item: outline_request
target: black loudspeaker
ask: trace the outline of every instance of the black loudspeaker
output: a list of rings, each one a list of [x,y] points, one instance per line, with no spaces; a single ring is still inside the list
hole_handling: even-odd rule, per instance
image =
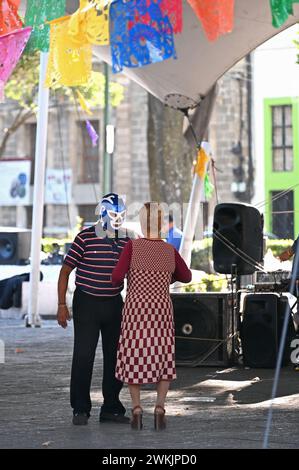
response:
[[[279,295],[274,293],[264,293],[260,294],[249,294],[245,296],[243,311],[243,320],[241,324],[241,340],[244,366],[259,368],[274,368],[276,364],[286,308],[288,303],[288,297]],[[284,347],[284,351],[282,364],[285,365],[290,361],[292,339],[295,337],[295,331],[291,313],[289,316],[287,335]]]
[[[20,264],[29,259],[30,254],[31,232],[30,230],[14,228],[9,228],[1,227],[0,232],[0,265]]]
[[[224,203],[216,206],[214,212],[213,235],[213,252],[214,268],[216,272],[230,274],[232,270],[232,265],[236,265],[238,275],[253,274],[256,270],[254,263],[262,261],[263,255],[263,224],[260,212],[254,207],[246,204]],[[247,258],[242,253],[246,253],[251,259]]]
[[[234,330],[236,323],[233,318],[231,306],[231,294],[227,293],[176,293],[171,294],[174,310],[174,315],[176,342],[176,361],[177,365],[182,365],[197,366],[201,365],[212,366],[226,366],[233,363],[234,349],[233,342]]]

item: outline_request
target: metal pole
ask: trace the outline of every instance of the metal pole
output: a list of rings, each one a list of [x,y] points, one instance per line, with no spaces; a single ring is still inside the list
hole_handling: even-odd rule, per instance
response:
[[[194,237],[196,224],[198,218],[204,185],[202,180],[201,180],[196,173],[194,176],[193,183],[188,206],[186,217],[184,224],[183,236],[180,247],[180,253],[187,265],[190,267],[191,263],[191,257],[193,237]],[[210,156],[210,146],[208,142],[202,142],[201,146],[205,151]]]
[[[44,87],[44,83],[45,79],[48,60],[48,53],[40,52],[40,67],[39,86],[38,103],[37,126],[35,162],[34,178],[33,209],[31,247],[31,264],[29,292],[28,319],[29,325],[36,326],[40,325],[40,319],[38,311],[38,297],[40,274],[40,259],[41,243],[43,223],[44,196],[45,184],[46,153],[47,141],[48,113],[49,89]]]
[[[106,194],[112,191],[111,182],[111,175],[112,171],[111,164],[111,155],[108,154],[107,149],[107,127],[109,123],[110,117],[110,111],[109,88],[109,67],[107,63],[104,63],[105,87],[105,93],[104,97],[105,101],[104,112],[104,149],[103,156],[104,154],[103,163],[103,194]]]

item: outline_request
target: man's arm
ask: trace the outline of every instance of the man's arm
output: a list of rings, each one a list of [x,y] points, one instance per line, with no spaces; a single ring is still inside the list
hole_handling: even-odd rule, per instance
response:
[[[67,326],[67,321],[70,320],[70,316],[68,308],[66,304],[66,295],[68,284],[70,274],[73,268],[65,264],[63,264],[59,274],[58,285],[58,302],[57,319],[58,323],[61,327],[66,328]]]
[[[130,240],[125,246],[123,249],[119,259],[116,266],[114,268],[112,274],[112,285],[114,286],[118,286],[122,284],[126,275],[128,272],[130,265],[131,258],[132,254],[132,241]]]

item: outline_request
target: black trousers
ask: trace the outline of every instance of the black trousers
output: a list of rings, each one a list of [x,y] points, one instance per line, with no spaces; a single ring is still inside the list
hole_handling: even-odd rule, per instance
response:
[[[121,295],[103,298],[93,296],[85,293],[77,288],[74,294],[73,303],[74,345],[71,378],[71,383],[70,394],[71,404],[74,413],[83,412],[90,414],[91,406],[90,391],[95,355],[100,332],[102,337],[103,365],[102,392],[104,400],[101,408],[101,412],[117,413],[124,414],[126,410],[121,403],[119,399],[119,393],[124,384],[115,378],[115,372],[117,348],[120,331],[122,307],[123,303]]]

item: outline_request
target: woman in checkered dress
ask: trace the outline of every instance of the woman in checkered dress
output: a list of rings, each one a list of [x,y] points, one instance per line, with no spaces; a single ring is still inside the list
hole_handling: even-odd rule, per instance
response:
[[[164,405],[170,382],[176,378],[175,361],[175,339],[172,302],[169,293],[169,284],[175,281],[190,282],[192,275],[184,261],[174,247],[161,239],[161,228],[163,224],[163,214],[161,206],[157,203],[146,203],[140,211],[140,220],[143,233],[147,237],[131,241],[127,243],[112,274],[112,281],[115,286],[122,283],[127,274],[128,286],[126,299],[123,311],[123,316],[117,356],[116,377],[123,382],[128,384],[132,400],[132,427],[142,428],[141,420],[142,410],[140,403],[140,385],[150,383],[157,383],[157,398],[155,410],[155,425],[159,420],[161,427],[165,427],[164,411]],[[157,414],[161,416],[158,421]]]

